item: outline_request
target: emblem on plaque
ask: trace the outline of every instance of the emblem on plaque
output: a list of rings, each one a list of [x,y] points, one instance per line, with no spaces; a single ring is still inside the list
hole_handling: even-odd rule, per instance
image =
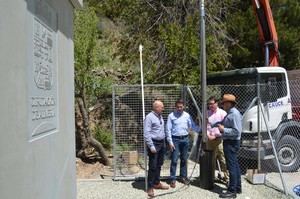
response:
[[[53,40],[52,42],[53,35],[52,31],[42,24],[36,22],[35,26],[34,39],[34,80],[37,87],[44,90],[51,90],[53,83]]]

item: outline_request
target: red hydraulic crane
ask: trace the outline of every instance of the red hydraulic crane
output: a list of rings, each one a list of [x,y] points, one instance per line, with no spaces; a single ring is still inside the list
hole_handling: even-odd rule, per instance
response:
[[[269,2],[269,0],[252,0],[252,2],[255,14],[259,32],[259,38],[261,43],[264,47],[265,59],[265,66],[279,66],[279,58],[278,43],[278,39],[276,30],[273,18],[272,13]]]

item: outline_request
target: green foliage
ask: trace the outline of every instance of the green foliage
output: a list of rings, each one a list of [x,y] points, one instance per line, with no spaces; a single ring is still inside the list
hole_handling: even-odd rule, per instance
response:
[[[255,19],[251,2],[245,3],[239,1],[239,5],[244,4],[240,9],[232,8],[230,14],[227,18],[227,28],[230,34],[234,39],[235,41],[230,44],[229,52],[232,56],[230,62],[231,60],[231,65],[235,68],[241,68],[253,66],[258,66],[262,63],[259,60],[263,61],[262,51],[259,44],[258,39],[258,30]]]
[[[98,18],[93,8],[87,8],[82,10],[77,10],[75,13],[74,41],[75,49],[75,91],[77,95],[85,96],[89,100],[88,96],[98,96],[103,90],[103,85],[110,84],[109,80],[97,77],[94,71],[101,63],[106,61],[100,56],[101,50],[100,42],[98,41],[99,33],[97,27],[98,22]]]
[[[102,26],[110,26],[109,21],[104,17],[102,18],[97,16],[95,9],[96,8],[87,6],[82,10],[77,10],[75,13],[74,40],[75,50],[75,92],[76,96],[83,96],[88,106],[92,106],[99,97],[111,93],[111,85],[119,81],[117,75],[115,75],[115,71],[122,73],[127,70],[126,63],[121,63],[116,52],[120,37],[115,29],[107,28],[103,30]]]
[[[150,1],[128,0],[123,1],[117,0],[104,0],[97,3],[98,13],[106,15],[119,25],[124,27],[121,41],[119,44],[118,52],[121,60],[126,62],[133,67],[136,67],[139,59],[138,54],[138,45],[143,43],[144,47],[143,57],[144,61],[145,83],[179,83],[186,84],[190,83],[195,84],[199,83],[199,57],[200,53],[199,38],[199,1]],[[226,40],[226,30],[223,21],[223,15],[222,11],[233,3],[229,0],[225,0],[219,1],[215,0],[207,2],[207,10],[210,20],[207,24],[207,63],[208,71],[222,70],[229,65],[229,60],[230,56],[228,52]]]
[[[237,4],[236,7],[231,10],[230,14],[227,18],[226,24],[227,28],[234,39],[235,40],[230,47],[229,51],[232,56],[231,61],[232,65],[236,67],[262,66],[264,61],[264,57],[261,46],[258,40],[258,31],[252,6],[250,2],[246,3],[240,0]],[[279,39],[280,63],[281,66],[287,69],[294,69],[300,67],[300,42],[298,34],[300,28],[297,22],[300,18],[299,12],[300,10],[300,2],[295,0],[272,0],[270,3]]]
[[[295,0],[274,0],[274,2],[272,1],[274,16],[278,31],[279,40],[280,60],[280,64],[284,67],[288,69],[293,69],[300,68],[300,43],[299,34],[300,28],[299,23],[300,17],[299,12],[300,14],[300,2]]]
[[[168,53],[167,61],[169,62],[165,63],[167,70],[173,71],[167,77],[168,82],[185,84],[190,83],[192,73],[195,73],[199,75],[198,64],[197,60],[199,56],[199,40],[198,36],[195,31],[193,24],[193,18],[189,17],[187,22],[185,26],[183,26],[177,22],[172,23],[168,24],[164,24],[159,27],[159,39],[163,42]]]
[[[200,60],[199,17],[199,1],[174,1],[170,0],[160,1],[118,0],[88,0],[89,4],[94,7],[100,19],[107,16],[119,29],[119,35],[115,37],[112,33],[108,34],[101,33],[98,37],[101,44],[100,54],[97,58],[102,60],[101,66],[109,66],[130,69],[133,73],[132,82],[139,82],[139,55],[138,48],[139,44],[144,44],[143,56],[145,83],[169,83],[198,84],[200,72],[199,67]],[[233,0],[205,0],[206,26],[207,72],[220,71],[235,68],[262,66],[264,61],[262,48],[258,40],[258,31],[251,1]],[[279,37],[280,62],[283,67],[290,69],[300,67],[300,45],[298,37],[300,14],[300,3],[296,0],[272,0],[270,2]]]
[[[96,127],[94,130],[94,135],[95,139],[96,139],[102,144],[104,148],[110,150],[112,147],[113,136],[111,131],[107,129],[99,128],[101,127]]]
[[[119,144],[118,146],[117,144],[116,151],[122,152],[125,151],[131,151],[135,149],[135,147],[129,144]]]

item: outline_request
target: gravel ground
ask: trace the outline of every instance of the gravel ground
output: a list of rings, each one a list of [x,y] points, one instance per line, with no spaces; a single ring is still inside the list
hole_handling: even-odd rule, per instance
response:
[[[144,181],[114,181],[110,179],[105,179],[101,180],[77,180],[77,199],[107,199],[111,198],[118,199],[132,199],[147,198],[147,196],[143,189],[144,189]],[[224,184],[216,183],[214,189],[210,191],[199,188],[199,181],[193,180],[190,186],[185,186],[181,183],[177,183],[176,189],[162,190],[155,190],[155,198],[169,198],[184,199],[206,199],[219,198],[219,193],[221,193],[225,188]],[[264,185],[253,185],[249,183],[243,179],[242,183],[243,193],[238,195],[237,198],[250,199],[263,199],[272,198],[270,199],[293,198],[284,194],[274,189]]]

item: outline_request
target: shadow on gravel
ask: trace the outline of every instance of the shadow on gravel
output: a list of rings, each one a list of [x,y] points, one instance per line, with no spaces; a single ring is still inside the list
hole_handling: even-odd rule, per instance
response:
[[[183,191],[189,187],[191,185],[186,185],[179,183],[178,184],[176,189],[172,189],[164,190],[167,192],[157,194],[156,192],[155,197],[155,198],[161,196],[174,194],[174,193]],[[143,190],[144,192],[145,188],[145,182],[143,181],[135,181],[132,184],[131,183],[132,187],[139,190]]]
[[[189,185],[185,185],[180,183],[177,184],[176,189],[172,189],[166,190],[166,192],[158,194],[155,195],[155,198],[161,196],[174,194],[174,193],[183,191],[190,187],[191,186],[199,187],[199,189],[203,189],[200,187],[200,183],[199,179],[195,179],[191,181]],[[145,190],[145,183],[142,179],[141,181],[135,181],[131,184],[133,188],[140,190]],[[223,186],[218,183],[220,182],[215,182],[214,187],[212,190],[206,190],[214,193],[221,194],[224,189],[224,187],[221,187]]]
[[[131,184],[133,188],[140,190],[145,190],[145,182],[143,181],[135,181]]]
[[[225,188],[221,186],[220,187],[219,182],[215,182],[214,184],[214,188],[211,190],[206,190],[211,192],[214,193],[221,194],[224,189]],[[200,181],[197,177],[196,179],[191,181],[190,184],[190,185],[198,187],[201,189],[202,189],[200,186]]]

